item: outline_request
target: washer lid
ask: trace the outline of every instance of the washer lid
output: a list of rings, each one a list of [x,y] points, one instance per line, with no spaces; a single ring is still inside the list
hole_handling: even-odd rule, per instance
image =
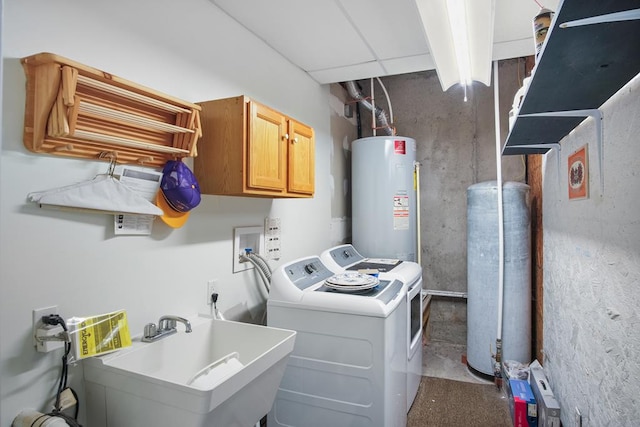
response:
[[[390,272],[403,263],[404,261],[397,259],[368,258],[363,261],[352,265],[346,268],[350,271],[354,270],[356,271],[366,269],[373,269],[377,270],[381,272]]]

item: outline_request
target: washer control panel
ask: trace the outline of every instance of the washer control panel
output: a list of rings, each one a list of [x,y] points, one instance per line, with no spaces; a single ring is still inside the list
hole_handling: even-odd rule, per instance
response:
[[[296,262],[285,267],[285,271],[289,279],[299,289],[303,290],[320,282],[325,280],[334,274],[323,264],[319,258],[315,257]]]
[[[331,257],[340,267],[344,268],[357,262],[364,260],[364,257],[356,251],[354,247],[350,245],[346,245],[335,248],[329,252]]]

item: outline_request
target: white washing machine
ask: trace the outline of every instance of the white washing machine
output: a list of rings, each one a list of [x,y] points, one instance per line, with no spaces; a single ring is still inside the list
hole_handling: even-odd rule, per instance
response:
[[[272,408],[268,416],[268,426],[321,427],[331,426],[374,427],[406,426],[407,418],[405,409],[406,395],[406,380],[405,367],[407,355],[404,333],[406,329],[406,285],[400,281],[380,278],[375,287],[365,290],[345,292],[331,288],[326,282],[336,275],[323,264],[319,257],[306,257],[282,266],[273,273],[267,307],[268,325],[297,331],[296,341]]]
[[[406,368],[407,382],[407,398],[406,407],[407,413],[415,400],[422,376],[422,319],[423,315],[422,298],[422,271],[420,265],[414,262],[395,259],[365,258],[349,243],[331,248],[323,252],[320,257],[324,264],[335,273],[346,271],[371,270],[379,271],[381,276],[398,279],[407,285],[407,317],[405,330],[407,353],[407,364]]]

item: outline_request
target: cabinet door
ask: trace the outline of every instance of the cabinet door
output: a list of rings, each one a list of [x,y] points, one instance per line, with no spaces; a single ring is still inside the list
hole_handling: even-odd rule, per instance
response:
[[[289,124],[288,175],[288,190],[293,193],[314,194],[315,175],[314,136],[312,128],[290,119]]]
[[[247,145],[247,173],[248,187],[254,188],[284,191],[286,184],[286,151],[287,147],[285,131],[286,127],[286,118],[279,113],[267,107],[251,101],[248,106],[250,110],[248,127],[249,131]]]

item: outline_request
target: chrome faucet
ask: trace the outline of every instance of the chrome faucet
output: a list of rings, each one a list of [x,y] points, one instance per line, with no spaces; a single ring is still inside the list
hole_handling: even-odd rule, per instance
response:
[[[153,342],[177,332],[176,326],[178,322],[185,324],[185,332],[188,333],[192,332],[191,324],[186,318],[170,315],[164,315],[159,318],[158,325],[151,323],[145,325],[142,341],[145,342]]]

